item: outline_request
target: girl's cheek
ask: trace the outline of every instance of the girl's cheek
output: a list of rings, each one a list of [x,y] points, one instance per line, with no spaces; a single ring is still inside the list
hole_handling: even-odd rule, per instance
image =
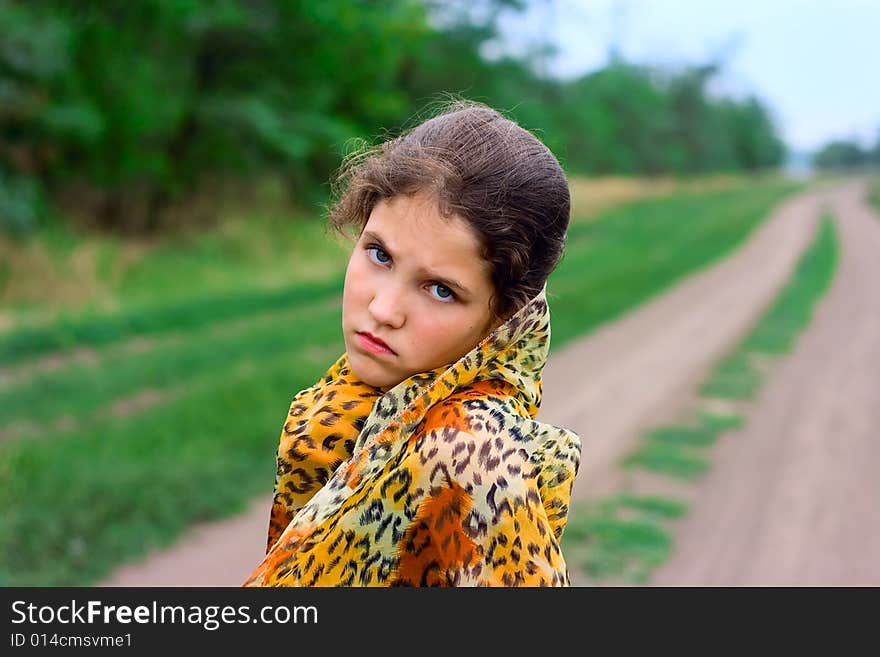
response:
[[[346,285],[354,289],[362,287],[369,277],[369,272],[363,265],[363,263],[356,259],[354,259],[349,262],[346,274]]]

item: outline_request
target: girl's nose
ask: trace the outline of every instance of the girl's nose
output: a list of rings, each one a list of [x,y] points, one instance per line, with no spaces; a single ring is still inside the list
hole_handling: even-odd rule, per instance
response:
[[[405,317],[403,292],[398,286],[386,285],[378,289],[374,294],[369,306],[369,311],[375,320],[379,323],[394,328],[400,328],[403,324]]]

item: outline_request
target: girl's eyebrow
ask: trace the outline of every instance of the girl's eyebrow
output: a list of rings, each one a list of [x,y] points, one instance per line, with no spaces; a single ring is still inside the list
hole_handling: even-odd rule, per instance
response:
[[[439,275],[429,270],[423,268],[419,268],[419,273],[446,286],[457,290],[464,295],[468,295],[469,291],[462,285],[453,279]],[[385,251],[393,258],[394,254],[388,249],[380,236],[372,231],[365,231],[362,236],[364,240],[378,243],[382,248]]]

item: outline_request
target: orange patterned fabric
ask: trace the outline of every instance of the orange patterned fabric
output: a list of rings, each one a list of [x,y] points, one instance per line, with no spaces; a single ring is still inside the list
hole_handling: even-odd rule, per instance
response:
[[[275,494],[270,520],[266,557],[246,579],[244,586],[567,586],[570,582],[560,542],[567,518],[571,487],[579,465],[581,440],[573,432],[535,420],[541,401],[541,373],[549,350],[550,328],[546,291],[542,292],[456,363],[412,376],[384,394],[353,376],[344,353],[317,383],[294,397],[280,438]]]

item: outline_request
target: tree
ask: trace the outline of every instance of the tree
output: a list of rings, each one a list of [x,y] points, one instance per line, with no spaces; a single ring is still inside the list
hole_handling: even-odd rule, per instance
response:
[[[868,163],[870,156],[857,142],[848,140],[836,140],[823,145],[813,157],[813,164],[816,168],[826,170],[849,170],[861,167]]]

